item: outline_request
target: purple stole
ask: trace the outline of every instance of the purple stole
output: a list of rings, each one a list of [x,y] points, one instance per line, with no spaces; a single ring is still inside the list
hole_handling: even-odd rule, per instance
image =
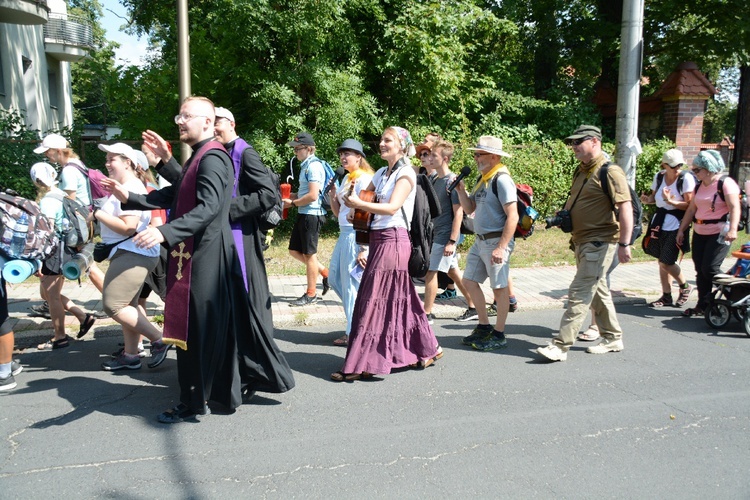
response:
[[[234,168],[234,186],[232,198],[236,198],[242,166],[242,157],[244,152],[250,145],[239,136],[233,143],[232,150],[230,154]],[[246,291],[248,291],[248,286],[242,228],[242,223],[239,221],[230,221],[233,238],[236,246],[242,272],[242,275]]]
[[[192,260],[194,249],[194,237],[192,236],[179,243],[168,254],[167,289],[166,293],[164,318],[163,341],[187,351]],[[175,219],[194,209],[197,204],[197,174],[199,165],[202,158],[209,150],[215,149],[226,150],[219,142],[212,140],[201,147],[188,161],[183,171],[176,207],[170,215],[170,219]]]

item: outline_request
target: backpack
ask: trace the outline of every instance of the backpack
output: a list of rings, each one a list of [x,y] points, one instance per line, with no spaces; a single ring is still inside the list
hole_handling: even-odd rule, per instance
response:
[[[333,169],[329,163],[322,159],[317,158],[324,168],[325,172],[325,179],[320,189],[319,196],[318,200],[322,207],[327,212],[331,211],[330,199],[330,195],[327,188],[336,175],[335,171]],[[308,180],[309,183],[309,177]]]
[[[73,166],[83,174],[87,181],[87,187],[92,205],[94,204],[94,200],[102,198],[106,198],[110,195],[103,187],[101,184],[101,180],[107,178],[107,176],[97,169],[91,169],[86,167],[81,163],[77,161],[71,161],[64,166]]]
[[[62,202],[62,227],[61,242],[67,247],[76,251],[81,248],[93,238],[93,228],[91,223],[86,221],[89,213],[88,208],[79,201],[63,196],[58,193],[50,193],[51,197]]]
[[[6,193],[0,193],[0,252],[4,253],[9,259],[24,259],[44,261],[54,253],[58,245],[58,241],[54,226],[41,211],[37,203],[23,198]]]
[[[406,218],[405,209],[401,208],[402,214],[407,223],[407,229],[409,233],[412,249],[408,265],[408,269],[410,277],[419,278],[424,277],[429,269],[430,253],[433,240],[434,225],[432,220],[441,215],[442,211],[437,195],[430,179],[424,174],[416,174],[416,187],[414,209],[411,221]],[[407,164],[406,168],[410,168]]]
[[[748,221],[750,214],[748,208],[748,203],[747,196],[741,186],[739,195],[740,199],[740,217],[738,223],[738,231],[748,228]],[[723,201],[725,201],[725,196],[723,190],[724,181],[727,176],[723,176],[718,180],[717,187],[717,191],[712,202],[712,212],[717,195]],[[697,181],[694,193],[697,194],[698,190],[702,183],[698,182]],[[728,214],[725,214],[721,220],[723,221],[728,220]]]
[[[684,179],[685,175],[689,175],[693,176],[692,172],[688,172],[683,170],[681,170],[678,175],[677,183],[676,187],[679,194],[682,195],[683,193],[683,189]],[[656,177],[656,184],[657,190],[662,183],[665,176],[664,171],[660,171]]]
[[[514,233],[514,238],[519,237],[526,239],[534,233],[534,224],[539,216],[538,211],[533,208],[533,189],[529,185],[516,183],[516,190],[517,200],[516,205],[518,213],[518,223]],[[499,172],[492,181],[492,192],[498,198],[497,175],[503,174],[510,175],[504,172]]]
[[[642,232],[642,220],[643,212],[640,198],[635,192],[633,188],[628,184],[630,193],[633,216],[633,227],[630,240],[630,245],[633,245]],[[608,170],[612,162],[607,162],[601,166],[599,174],[599,179],[605,194],[609,198],[614,212],[617,216],[617,211],[614,202],[610,193],[607,180]]]
[[[273,206],[263,213],[258,216],[258,225],[260,230],[265,232],[275,228],[279,224],[282,219],[283,207],[280,191],[280,175],[270,168],[266,167],[272,183],[275,194],[275,202]]]

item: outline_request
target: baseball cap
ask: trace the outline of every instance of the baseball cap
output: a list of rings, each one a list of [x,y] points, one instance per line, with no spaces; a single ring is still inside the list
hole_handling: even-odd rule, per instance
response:
[[[57,178],[57,173],[53,166],[45,162],[38,162],[33,165],[30,170],[30,175],[33,182],[37,182],[38,181],[48,187],[52,187],[57,183],[56,176]]]
[[[98,147],[101,150],[105,152],[124,156],[130,160],[133,164],[136,169],[139,165],[138,157],[135,150],[130,146],[126,144],[122,143],[116,143],[111,145],[103,144],[99,144]]]
[[[307,146],[316,146],[315,142],[313,139],[312,135],[306,132],[301,132],[295,136],[293,140],[288,143],[287,142],[287,146],[294,147],[302,145]]]
[[[666,163],[671,167],[676,167],[679,165],[684,164],[684,159],[683,155],[681,151],[677,149],[670,149],[664,153],[662,159],[662,163]]]
[[[45,153],[49,149],[64,149],[68,147],[67,140],[62,136],[58,134],[50,134],[45,136],[42,142],[38,147],[33,150],[35,154],[41,154]]]
[[[230,121],[231,122],[235,122],[235,120],[233,114],[226,108],[222,107],[218,107],[216,108],[215,109],[215,115],[216,119],[220,118],[224,118]]]
[[[591,125],[580,125],[574,132],[572,135],[565,138],[566,142],[587,137],[595,137],[600,140],[602,139],[601,128]]]

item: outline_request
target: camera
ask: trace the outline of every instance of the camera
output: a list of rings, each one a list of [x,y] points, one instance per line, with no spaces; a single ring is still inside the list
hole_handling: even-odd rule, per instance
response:
[[[545,229],[548,229],[552,227],[560,227],[563,232],[568,233],[572,232],[572,221],[569,210],[559,210],[555,216],[545,218],[546,225]]]

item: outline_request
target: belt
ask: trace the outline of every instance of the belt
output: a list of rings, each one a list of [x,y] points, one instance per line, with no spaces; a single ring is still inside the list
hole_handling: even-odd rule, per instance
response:
[[[476,234],[476,237],[483,241],[489,239],[501,237],[503,233],[502,231],[494,231],[496,232],[492,232],[484,234]]]
[[[694,218],[693,221],[697,224],[711,224],[715,223],[724,222],[728,220],[728,214],[724,214],[721,218],[717,219],[698,219]]]

